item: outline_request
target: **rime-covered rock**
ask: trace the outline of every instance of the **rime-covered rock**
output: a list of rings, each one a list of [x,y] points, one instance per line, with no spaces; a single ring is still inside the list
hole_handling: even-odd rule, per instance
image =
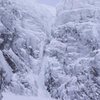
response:
[[[45,83],[47,87],[47,89],[50,93],[52,97],[62,100],[96,100],[100,99],[99,88],[100,88],[99,79],[100,81],[99,66],[99,54],[100,44],[99,37],[100,39],[99,30],[100,25],[99,27],[100,22],[99,19],[99,0],[63,0],[58,4],[57,11],[57,16],[56,18],[54,31],[52,34],[53,39],[58,42],[55,43],[57,44],[50,45],[47,49],[48,54],[51,53],[54,55],[50,56],[51,61],[49,61],[49,69],[47,69],[46,78]],[[57,62],[59,65],[56,64],[55,60],[52,60],[55,58]],[[60,66],[60,68],[57,67]],[[62,47],[64,46],[65,48]],[[52,44],[52,40],[51,43]]]
[[[2,68],[5,73],[6,73],[4,78],[3,82],[8,83],[10,84],[8,85],[6,85],[8,90],[16,94],[27,95],[37,95],[38,93],[38,89],[37,82],[38,82],[36,77],[38,77],[40,66],[40,61],[41,45],[42,41],[45,41],[45,39],[50,37],[51,29],[53,21],[54,16],[50,10],[51,9],[46,6],[41,4],[37,4],[35,1],[29,2],[23,2],[23,0],[18,0],[20,1],[14,0],[0,0],[0,71]],[[8,77],[10,78],[8,82]],[[0,93],[2,92],[0,88]],[[49,20],[49,19],[51,19],[50,23]],[[4,84],[0,84],[0,85],[0,86]],[[7,80],[6,78],[7,75]]]

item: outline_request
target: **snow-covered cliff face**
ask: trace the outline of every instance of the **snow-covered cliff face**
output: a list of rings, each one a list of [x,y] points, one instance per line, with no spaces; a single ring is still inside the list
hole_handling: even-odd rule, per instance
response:
[[[2,79],[3,83],[0,83],[0,84],[8,86],[9,83],[8,91],[9,90],[14,93],[19,94],[37,95],[38,88],[37,84],[38,78],[37,80],[38,75],[40,72],[40,68],[42,53],[44,48],[43,44],[46,44],[44,43],[47,39],[49,42],[50,32],[51,34],[51,29],[54,18],[54,16],[48,7],[40,4],[38,4],[34,1],[30,2],[22,2],[25,0],[9,0],[11,1],[5,0],[0,0],[0,68],[1,72],[0,73],[1,77],[0,78],[0,82]],[[4,78],[1,76],[4,75]],[[7,85],[5,84],[6,82],[7,84]],[[6,76],[5,74],[6,72]]]
[[[6,90],[8,90],[15,94],[28,95],[35,95],[40,96],[48,95],[48,91],[50,93],[51,97],[62,100],[100,100],[100,39],[99,41],[100,36],[99,31],[100,33],[100,9],[99,4],[100,6],[99,0],[61,0],[57,7],[57,15],[55,18],[55,10],[52,14],[50,7],[43,5],[37,3],[36,0],[32,1],[26,0],[28,2],[23,2],[24,0],[0,0],[0,76],[1,81],[0,86],[0,92],[2,92],[4,86],[6,86]]]
[[[49,69],[47,70],[46,77],[47,78],[45,83],[47,87],[47,89],[51,94],[52,97],[63,100],[99,100],[100,98],[100,68],[99,63],[100,55],[99,57],[100,51],[100,39],[99,41],[100,36],[99,32],[100,26],[100,10],[98,5],[97,7],[97,3],[99,6],[99,0],[62,0],[60,4],[58,5],[57,10],[57,19],[56,17],[54,32],[52,33],[53,39],[49,45],[47,49],[47,53],[49,54],[51,60],[49,60]]]

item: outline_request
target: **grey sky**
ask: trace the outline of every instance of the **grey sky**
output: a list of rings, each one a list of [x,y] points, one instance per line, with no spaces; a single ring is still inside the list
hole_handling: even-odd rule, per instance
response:
[[[38,0],[39,2],[45,4],[53,6],[54,6],[61,0]]]

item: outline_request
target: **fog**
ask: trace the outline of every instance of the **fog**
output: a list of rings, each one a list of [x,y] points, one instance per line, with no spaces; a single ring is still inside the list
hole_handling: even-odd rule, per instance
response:
[[[53,6],[57,6],[55,5],[61,0],[38,0],[39,2],[45,4]]]

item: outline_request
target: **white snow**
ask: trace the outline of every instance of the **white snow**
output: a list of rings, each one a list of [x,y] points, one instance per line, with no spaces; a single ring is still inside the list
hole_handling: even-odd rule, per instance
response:
[[[50,98],[51,97],[45,97],[47,96],[43,97],[45,96],[39,96],[41,97],[37,96],[39,97],[35,96],[37,97],[33,96],[23,96],[17,95],[10,93],[3,93],[3,97],[4,95],[3,100],[55,100]]]
[[[0,68],[2,68],[6,71],[7,75],[7,79],[11,80],[11,84],[7,88],[7,89],[3,94],[3,100],[56,100],[51,97],[58,98],[61,100],[72,100],[76,99],[81,98],[85,100],[82,96],[86,97],[86,100],[90,100],[90,96],[89,98],[88,95],[95,95],[95,90],[91,91],[93,85],[95,89],[93,77],[98,80],[100,79],[100,67],[99,69],[100,61],[100,51],[96,54],[97,51],[93,52],[95,50],[100,49],[100,34],[99,36],[100,30],[100,9],[97,9],[95,1],[99,2],[99,0],[92,0],[94,2],[90,2],[91,0],[62,0],[62,2],[57,8],[57,15],[55,8],[42,4],[38,4],[37,0],[9,0],[14,2],[15,6],[10,8],[15,8],[14,12],[12,13],[12,9],[6,8],[10,10],[9,12],[5,11],[4,15],[2,17],[2,24],[12,33],[12,29],[14,30],[13,25],[16,29],[14,39],[12,34],[8,34],[11,38],[4,37],[10,40],[6,43],[4,45],[5,48],[7,44],[9,48],[0,49]],[[0,44],[7,41],[2,37],[0,40]],[[89,91],[94,93],[88,93],[87,88],[89,88]],[[13,40],[11,46],[9,41]],[[16,12],[17,10],[17,14],[12,14]],[[2,27],[0,29],[4,31]],[[6,53],[7,57],[4,55]],[[82,92],[84,88],[84,93]],[[93,81],[93,84],[90,82]],[[78,93],[82,93],[81,95]],[[17,73],[16,68],[18,71]]]

